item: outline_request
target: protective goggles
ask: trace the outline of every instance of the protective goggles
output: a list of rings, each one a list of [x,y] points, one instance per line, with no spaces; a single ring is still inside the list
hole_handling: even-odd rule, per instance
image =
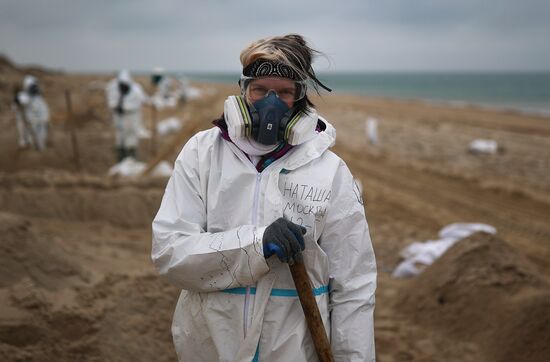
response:
[[[263,98],[267,95],[269,91],[274,91],[281,100],[285,102],[295,102],[305,97],[307,90],[307,86],[306,81],[297,81],[286,78],[282,78],[293,84],[288,86],[282,84],[280,85],[274,85],[269,82],[269,77],[250,77],[242,75],[240,79],[239,84],[241,90],[241,94],[254,102]]]

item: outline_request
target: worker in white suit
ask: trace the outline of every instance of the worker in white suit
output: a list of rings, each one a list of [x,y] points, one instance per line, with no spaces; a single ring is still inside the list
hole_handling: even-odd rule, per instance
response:
[[[154,95],[152,97],[152,103],[157,109],[170,108],[176,107],[179,101],[185,102],[183,98],[185,91],[184,86],[181,81],[168,75],[163,67],[155,67],[151,75],[151,81],[155,89]]]
[[[139,131],[142,127],[142,114],[141,109],[144,102],[146,102],[147,98],[141,86],[131,78],[129,71],[121,70],[116,79],[111,80],[106,87],[106,93],[108,105],[112,112],[115,129],[115,142],[117,153],[117,161],[121,161],[127,157],[137,158],[137,149],[139,141]]]
[[[21,148],[32,147],[41,151],[46,148],[47,142],[50,115],[48,106],[42,95],[41,89],[37,78],[27,74],[24,78],[22,91],[16,94],[13,107],[16,115],[16,124],[18,132],[18,143]]]
[[[303,261],[312,283],[313,290],[336,361],[375,361],[373,319],[376,282],[376,264],[362,199],[350,171],[342,159],[328,149],[335,143],[335,130],[327,120],[318,115],[307,95],[308,87],[325,87],[316,77],[311,64],[315,52],[299,34],[261,39],[251,44],[241,54],[243,73],[240,80],[241,94],[226,99],[222,118],[215,121],[216,127],[197,133],[186,144],[177,159],[158,212],[153,222],[152,260],[162,276],[182,290],[174,315],[172,330],[175,347],[180,361],[317,361],[316,353],[287,263]]]

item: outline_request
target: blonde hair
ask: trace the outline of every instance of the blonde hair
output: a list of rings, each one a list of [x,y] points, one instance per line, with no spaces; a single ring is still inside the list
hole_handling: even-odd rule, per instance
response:
[[[327,89],[318,80],[312,67],[312,62],[315,56],[322,55],[322,53],[310,47],[304,38],[298,34],[288,34],[281,36],[275,36],[257,40],[248,45],[240,54],[240,59],[243,69],[259,59],[283,63],[289,67],[297,74],[299,79],[306,80],[311,80],[311,84],[319,95],[318,84]],[[298,103],[299,108],[304,109],[308,106],[314,106],[306,95],[306,97]]]
[[[274,61],[282,63],[288,66],[302,79],[312,78],[314,74],[311,64],[314,56],[321,53],[309,47],[303,36],[296,34],[290,34],[282,36],[276,36],[258,40],[247,46],[240,54],[240,59],[243,69],[258,59]]]

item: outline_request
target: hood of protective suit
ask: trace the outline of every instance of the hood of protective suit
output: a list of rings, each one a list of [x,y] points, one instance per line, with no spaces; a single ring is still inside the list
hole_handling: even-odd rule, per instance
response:
[[[161,76],[165,74],[165,69],[161,67],[155,67],[154,69],[153,67],[152,73],[153,75],[157,75]]]
[[[117,79],[120,83],[121,82],[129,84],[132,82],[132,79],[129,71],[125,69],[124,69],[120,71],[117,77]]]
[[[24,77],[23,82],[23,90],[26,92],[28,92],[31,86],[38,83],[38,80],[34,76],[28,75]]]

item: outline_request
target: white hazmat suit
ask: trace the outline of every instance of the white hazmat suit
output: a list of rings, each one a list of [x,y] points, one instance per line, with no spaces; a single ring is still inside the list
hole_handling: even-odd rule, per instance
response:
[[[142,88],[137,82],[133,81],[128,71],[122,70],[116,79],[111,80],[106,87],[106,93],[108,105],[113,113],[113,118],[116,131],[115,143],[121,154],[119,154],[119,161],[127,156],[135,156],[135,151],[138,145],[139,139],[139,131],[142,127],[142,121],[141,108],[147,98]],[[120,83],[128,85],[128,91],[125,95],[121,90]]]
[[[172,108],[176,106],[182,94],[182,87],[180,82],[166,74],[166,72],[163,68],[158,67],[153,70],[152,76],[154,80],[156,89],[155,93],[152,97],[152,103],[157,109]]]
[[[189,140],[177,158],[159,210],[153,222],[152,260],[161,274],[182,290],[173,319],[172,332],[179,361],[317,361],[316,354],[288,266],[274,257],[264,259],[262,239],[266,226],[281,217],[306,227],[304,259],[336,361],[375,361],[373,322],[376,281],[376,265],[361,197],[350,171],[342,160],[328,149],[335,143],[335,130],[326,120],[318,119],[327,128],[301,143],[259,173],[244,153],[234,144],[222,138],[218,128],[200,132]]]
[[[18,143],[20,147],[33,146],[36,139],[35,147],[39,150],[44,150],[46,147],[46,143],[48,135],[48,126],[50,115],[48,106],[41,94],[33,92],[30,88],[38,87],[38,80],[32,76],[26,76],[23,81],[23,90],[17,94],[17,101],[20,105],[24,114],[21,113],[19,108],[14,105],[14,110],[16,114],[16,124],[18,132]]]

